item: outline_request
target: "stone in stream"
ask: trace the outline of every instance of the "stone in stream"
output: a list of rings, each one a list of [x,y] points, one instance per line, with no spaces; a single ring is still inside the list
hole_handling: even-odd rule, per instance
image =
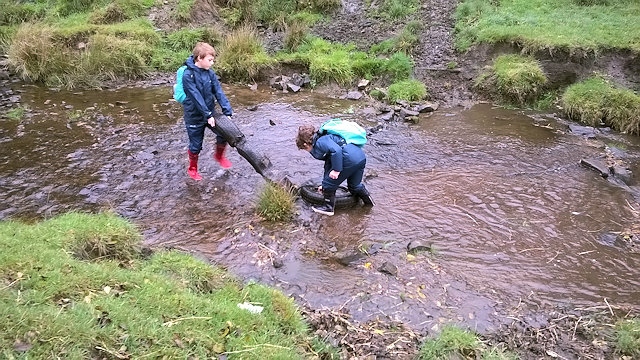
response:
[[[424,242],[420,240],[412,240],[407,246],[407,248],[408,252],[414,254],[418,252],[427,251],[431,251],[431,245],[427,244]]]
[[[394,276],[396,276],[398,271],[396,266],[395,265],[388,262],[384,262],[378,269],[378,271]]]

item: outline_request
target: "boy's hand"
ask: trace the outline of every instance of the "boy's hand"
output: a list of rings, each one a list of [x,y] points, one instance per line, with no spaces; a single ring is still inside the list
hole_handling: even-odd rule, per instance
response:
[[[214,117],[210,117],[207,121],[210,126],[215,127],[215,121]]]
[[[332,179],[337,179],[339,176],[340,172],[333,170],[329,173],[329,177]]]

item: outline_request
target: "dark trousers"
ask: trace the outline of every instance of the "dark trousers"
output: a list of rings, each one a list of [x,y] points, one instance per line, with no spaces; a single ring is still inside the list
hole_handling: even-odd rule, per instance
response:
[[[211,126],[205,121],[195,123],[185,122],[185,125],[189,140],[189,150],[194,154],[198,154],[202,149],[203,142],[205,130],[207,128],[213,132],[216,136],[216,144],[226,144],[225,138],[220,134],[218,130]]]
[[[365,187],[361,183],[362,181],[366,164],[366,159],[353,166],[345,168],[340,173],[339,177],[336,179],[331,179],[329,176],[329,172],[325,172],[322,184],[323,190],[329,192],[335,192],[346,179],[349,191],[353,193],[361,190]]]

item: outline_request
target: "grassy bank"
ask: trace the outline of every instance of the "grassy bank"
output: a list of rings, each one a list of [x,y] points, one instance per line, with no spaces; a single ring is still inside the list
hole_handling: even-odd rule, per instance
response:
[[[314,85],[329,82],[347,85],[362,78],[381,78],[388,84],[409,80],[413,71],[413,63],[408,53],[419,40],[417,36],[421,26],[417,21],[409,22],[399,34],[366,52],[357,50],[351,45],[333,43],[310,35],[310,26],[326,17],[327,13],[341,5],[339,0],[316,0],[307,2],[262,0],[258,1],[214,1],[210,13],[221,18],[216,24],[189,25],[195,9],[192,1],[179,1],[170,14],[171,20],[186,25],[161,31],[147,17],[155,3],[149,0],[122,0],[110,2],[100,0],[63,3],[40,0],[33,3],[14,4],[0,20],[0,47],[8,53],[11,67],[21,78],[54,86],[73,88],[97,87],[109,80],[143,78],[153,71],[174,72],[189,54],[197,41],[206,41],[215,46],[220,54],[214,67],[226,82],[259,81],[274,65],[294,63],[307,69]],[[268,54],[256,29],[259,23],[284,32],[285,47],[275,54]],[[404,8],[400,3],[386,2],[386,9]]]
[[[0,357],[5,358],[140,358],[151,355],[155,358],[211,358],[223,354],[231,354],[238,359],[270,358],[287,359],[309,358],[315,355],[312,344],[317,343],[308,334],[306,325],[292,300],[276,290],[257,284],[243,285],[221,270],[187,255],[173,251],[160,251],[144,259],[139,247],[140,235],[132,225],[121,218],[108,214],[91,215],[71,213],[34,225],[11,222],[0,222],[0,319]],[[245,303],[263,307],[261,313],[253,313],[237,306]]]
[[[457,24],[456,29],[458,33],[456,45],[458,49],[464,51],[474,44],[482,43],[493,44],[502,42],[515,43],[530,50],[549,49],[564,49],[574,52],[580,51],[595,52],[611,49],[630,50],[640,53],[640,2],[633,0],[562,0],[555,1],[537,0],[511,0],[496,2],[485,0],[464,0],[456,11]]]

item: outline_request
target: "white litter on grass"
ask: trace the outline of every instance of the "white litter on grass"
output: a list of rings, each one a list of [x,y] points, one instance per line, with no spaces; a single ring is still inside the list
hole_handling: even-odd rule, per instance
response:
[[[237,304],[238,308],[246,310],[254,314],[258,314],[262,312],[264,308],[261,306],[254,305],[246,302],[242,303],[239,303]]]

